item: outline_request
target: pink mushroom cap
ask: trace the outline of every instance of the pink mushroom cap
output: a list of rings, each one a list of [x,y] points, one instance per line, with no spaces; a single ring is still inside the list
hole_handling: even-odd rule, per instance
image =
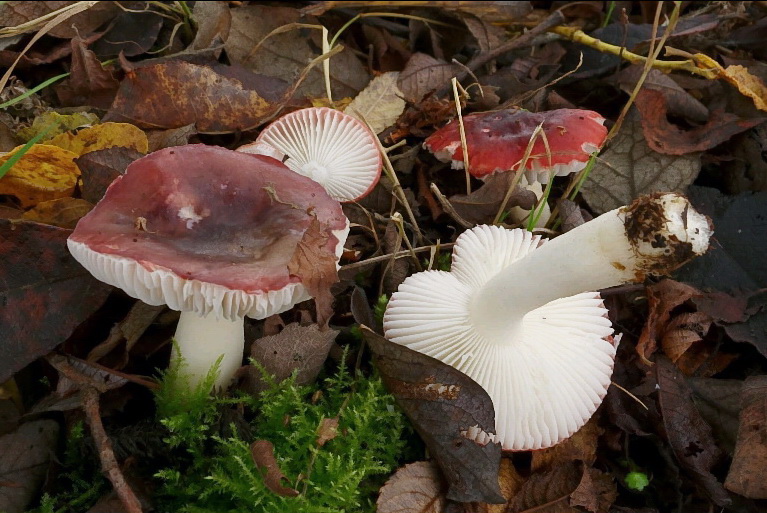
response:
[[[288,170],[282,163],[270,157],[249,155],[207,145],[188,145],[160,150],[132,163],[124,174],[111,184],[104,197],[91,212],[81,219],[68,241],[71,253],[95,276],[150,304],[167,304],[173,309],[206,315],[212,312],[229,320],[246,315],[258,318],[291,308],[294,303],[308,298],[299,278],[288,271],[288,264],[304,234],[316,217],[327,239],[322,249],[338,256],[348,231],[348,223],[339,204],[316,182]]]
[[[532,134],[538,125],[543,125],[543,129],[551,154],[549,158],[543,137],[539,136],[534,143],[525,170],[529,180],[547,183],[549,176],[563,176],[583,169],[588,161],[591,153],[599,149],[606,138],[607,130],[603,125],[605,120],[598,112],[576,109],[561,109],[537,113],[513,109],[467,115],[463,121],[469,157],[469,171],[472,176],[483,179],[497,172],[510,171],[521,163]],[[453,168],[462,169],[464,165],[459,123],[455,119],[427,138],[424,144],[440,161],[451,162]]]

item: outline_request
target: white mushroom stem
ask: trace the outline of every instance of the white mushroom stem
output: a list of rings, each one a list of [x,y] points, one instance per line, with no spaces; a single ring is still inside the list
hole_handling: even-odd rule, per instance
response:
[[[194,388],[205,379],[209,371],[221,357],[218,369],[218,374],[214,385],[214,389],[227,389],[237,369],[241,366],[244,348],[244,323],[242,317],[233,321],[218,317],[213,313],[203,317],[193,312],[181,312],[174,339],[175,343],[171,355],[171,371],[178,374],[180,383],[188,385],[190,390]]]
[[[532,183],[528,183],[524,175],[520,180],[519,186],[534,193],[536,198],[536,208],[543,197],[543,184],[537,181],[533,181]],[[527,210],[516,206],[510,209],[509,217],[513,222],[518,223],[526,222],[529,216],[534,214],[534,210]],[[551,211],[547,202],[545,200],[543,204],[543,209],[535,225],[536,228],[540,228],[545,227],[549,220],[551,215]]]
[[[695,256],[705,253],[712,232],[708,219],[693,209],[686,198],[675,193],[642,197],[632,204],[606,213],[548,242],[500,272],[475,294],[471,304],[470,313],[473,325],[490,336],[515,329],[527,313],[556,299],[580,293],[643,280],[647,274],[667,274]]]

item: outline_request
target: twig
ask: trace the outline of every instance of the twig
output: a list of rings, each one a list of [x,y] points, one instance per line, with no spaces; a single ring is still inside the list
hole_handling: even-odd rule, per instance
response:
[[[84,384],[81,389],[81,394],[83,402],[83,407],[91,433],[97,448],[103,471],[111,482],[127,513],[143,513],[140,502],[127,482],[118,464],[109,438],[106,433],[101,420],[99,401],[100,396],[96,389]]]
[[[365,266],[389,260],[393,258],[396,259],[410,256],[414,253],[429,251],[435,246],[424,246],[422,247],[417,247],[413,248],[412,252],[409,250],[405,250],[394,253],[372,257],[367,259],[342,266],[338,271],[349,271],[365,267]],[[439,248],[451,248],[455,243],[440,243]]]
[[[443,209],[460,225],[464,228],[471,229],[474,225],[466,220],[458,213],[450,202],[441,192],[436,184],[433,183],[429,186],[432,192],[440,203]]]

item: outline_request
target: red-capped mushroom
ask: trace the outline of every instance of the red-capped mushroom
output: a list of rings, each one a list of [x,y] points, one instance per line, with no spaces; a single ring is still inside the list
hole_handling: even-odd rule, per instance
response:
[[[546,184],[554,176],[563,176],[582,170],[586,165],[592,153],[600,148],[608,133],[603,124],[605,119],[594,111],[575,109],[561,109],[537,113],[522,110],[510,109],[469,115],[462,118],[469,157],[469,174],[483,180],[495,173],[515,170],[520,165],[534,131],[540,125],[545,136],[536,138],[524,169],[524,179],[519,183],[531,190],[540,198],[542,194],[541,184]],[[464,158],[458,121],[454,120],[427,138],[424,144],[440,161],[450,162],[453,169],[464,169]]]
[[[271,157],[246,155],[218,147],[190,145],[161,150],[131,163],[125,174],[112,183],[101,201],[78,224],[67,243],[71,253],[94,276],[153,306],[164,304],[182,312],[174,341],[185,363],[179,372],[193,385],[203,379],[220,356],[218,387],[226,387],[243,359],[243,317],[262,318],[279,313],[310,297],[300,277],[288,271],[288,265],[311,224],[318,222],[325,242],[313,250],[339,256],[348,232],[348,222],[338,202],[330,197],[318,183],[293,172]]]

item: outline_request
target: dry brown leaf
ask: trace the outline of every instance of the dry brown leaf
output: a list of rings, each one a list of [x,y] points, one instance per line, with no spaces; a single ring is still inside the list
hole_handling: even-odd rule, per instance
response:
[[[681,314],[672,319],[665,328],[661,342],[661,346],[665,354],[675,363],[681,358],[694,343],[702,341],[711,326],[713,319],[708,315],[702,312],[690,312]]]
[[[79,220],[93,208],[93,204],[83,199],[68,197],[52,200],[38,203],[35,207],[23,214],[22,218],[28,220],[60,227],[63,228],[73,229]]]
[[[51,29],[48,34],[55,37],[66,39],[70,39],[78,36],[85,37],[91,34],[102,25],[120,12],[120,8],[113,2],[99,2],[87,10],[74,15],[65,22]],[[13,27],[33,20],[67,6],[78,3],[74,1],[8,1],[0,5],[0,26]]]
[[[601,513],[609,511],[613,503],[618,496],[617,486],[612,476],[593,468],[586,468],[583,473],[581,480],[578,486],[570,495],[570,504],[574,506],[580,506],[585,508],[592,513]]]
[[[700,154],[694,154],[679,156],[664,155],[650,149],[645,140],[641,124],[634,108],[631,112],[618,135],[614,138],[607,150],[601,154],[581,191],[589,206],[599,214],[630,203],[639,196],[656,192],[683,192],[696,178],[701,167]]]
[[[282,331],[274,335],[266,336],[256,340],[251,349],[251,355],[278,383],[287,378],[296,371],[296,384],[303,385],[314,381],[323,365],[338,333],[336,330],[321,330],[317,324],[302,326],[297,323],[290,323]],[[249,393],[259,393],[269,387],[261,378],[261,372],[249,366],[244,386]]]
[[[177,128],[192,124],[202,133],[219,133],[248,130],[257,126],[273,114],[279,106],[282,91],[278,91],[273,80],[260,77],[223,66],[211,67],[178,60],[172,60],[135,69],[122,81],[116,98],[105,120],[130,122],[144,128]]]
[[[298,491],[283,485],[282,481],[288,479],[281,471],[274,455],[274,448],[272,442],[261,440],[251,443],[251,454],[254,461],[259,470],[263,472],[264,485],[271,491],[283,497],[294,497],[299,495]]]
[[[479,503],[479,509],[478,513],[506,513],[508,501],[516,495],[528,478],[519,474],[510,458],[502,458],[499,470],[499,485],[503,496],[507,502],[506,504],[493,504]]]
[[[80,172],[74,161],[76,154],[58,147],[44,144],[36,144],[31,147],[0,180],[0,194],[13,195],[18,199],[22,207],[29,207],[43,201],[47,201],[72,195]],[[19,146],[7,154],[0,156],[0,166],[23,147]]]
[[[92,151],[74,160],[82,173],[81,192],[83,199],[96,204],[104,195],[108,186],[119,176],[125,173],[127,166],[132,162],[143,156],[140,152],[130,148],[115,146],[107,149]]]
[[[120,147],[131,148],[141,153],[146,154],[148,150],[148,140],[146,134],[139,128],[131,124],[107,122],[73,132],[67,132],[56,136],[46,143],[52,145],[57,146],[75,153],[78,157],[90,152],[113,147]]]
[[[655,352],[658,343],[669,322],[672,310],[693,297],[701,295],[700,291],[686,284],[667,279],[647,287],[647,294],[649,306],[649,316],[638,341],[636,350],[645,363],[649,362],[649,358]]]
[[[604,432],[598,425],[598,418],[594,416],[572,436],[561,443],[549,448],[533,452],[531,467],[534,472],[550,469],[576,461],[581,461],[590,466],[596,459],[596,454],[598,438]]]
[[[446,486],[435,464],[428,461],[419,461],[400,468],[395,473],[381,488],[377,502],[377,513],[443,513],[446,503],[445,491]]]
[[[569,463],[548,471],[533,473],[520,489],[516,495],[509,503],[508,512],[524,512],[530,510],[540,513],[575,513],[579,511],[569,504],[570,495],[579,485],[582,475],[579,464]]]
[[[21,513],[27,510],[28,505],[34,497],[40,496],[38,487],[42,484],[48,470],[49,461],[54,454],[58,435],[59,426],[57,422],[50,420],[38,420],[22,424],[15,432],[0,436],[0,511],[7,513]]]
[[[323,229],[319,220],[315,216],[302,238],[298,243],[292,258],[288,265],[288,272],[299,277],[309,293],[315,299],[317,318],[317,323],[322,330],[326,328],[333,313],[333,296],[330,290],[331,286],[339,280],[338,275],[335,255],[328,252],[325,248],[328,241],[327,229]]]
[[[192,12],[192,17],[197,25],[197,29],[194,40],[190,46],[191,49],[198,50],[209,48],[214,41],[225,42],[229,35],[232,18],[229,6],[224,2],[214,1],[216,2],[195,2]]]
[[[733,65],[723,68],[718,62],[704,54],[696,54],[694,57],[698,64],[702,67],[715,70],[719,77],[734,85],[742,94],[752,99],[758,110],[767,111],[767,87],[762,80],[750,73],[748,69],[740,65]]]
[[[737,442],[732,464],[725,482],[725,487],[731,491],[752,499],[767,499],[767,482],[764,473],[767,468],[767,375],[747,377],[741,393],[742,408],[740,414],[740,419]]]
[[[336,438],[338,434],[339,419],[337,416],[332,418],[323,418],[317,430],[317,438],[315,442],[320,448],[328,442]]]
[[[194,125],[190,124],[176,129],[160,130],[151,130],[146,133],[149,145],[149,152],[153,152],[164,148],[188,144],[190,139],[196,132]]]
[[[456,65],[442,61],[423,53],[414,53],[399,76],[397,84],[409,102],[418,103],[425,95],[450,83],[450,79],[461,71]]]
[[[674,81],[670,76],[658,70],[651,70],[643,83],[643,89],[651,89],[662,92],[668,106],[669,112],[677,116],[685,117],[697,123],[705,123],[709,117],[709,110],[698,100]],[[618,84],[625,93],[631,94],[644,70],[642,65],[636,64],[627,67],[617,74]]]
[[[369,123],[371,129],[377,134],[393,125],[405,109],[406,103],[402,98],[403,94],[397,87],[397,80],[400,72],[388,72],[374,78],[357,96],[346,108],[344,112]]]
[[[322,48],[321,31],[312,29],[303,33],[293,30],[270,37],[253,53],[254,48],[273,30],[292,23],[319,24],[315,17],[301,17],[297,10],[286,6],[248,5],[232,10],[232,23],[230,33],[225,45],[228,57],[234,62],[241,64],[258,73],[277,78],[291,84],[310,61],[320,54],[318,50]],[[332,57],[330,61],[331,88],[334,98],[354,97],[369,82],[370,76],[362,64],[350,49],[345,49],[340,53]],[[298,93],[311,97],[325,97],[326,93],[322,65],[311,70],[306,79],[298,89]]]
[[[88,105],[103,109],[108,109],[114,98],[120,84],[110,71],[104,68],[95,53],[87,48],[84,41],[78,37],[71,39],[72,63],[69,78],[55,89],[59,99],[65,106],[71,106]]]
[[[455,210],[463,219],[475,224],[481,224],[492,223],[503,201],[514,176],[514,172],[500,172],[488,177],[480,188],[473,191],[469,195],[461,194],[451,196],[449,200]],[[529,210],[535,205],[536,199],[533,192],[517,186],[510,196],[506,206],[507,210],[513,207],[520,207]]]

